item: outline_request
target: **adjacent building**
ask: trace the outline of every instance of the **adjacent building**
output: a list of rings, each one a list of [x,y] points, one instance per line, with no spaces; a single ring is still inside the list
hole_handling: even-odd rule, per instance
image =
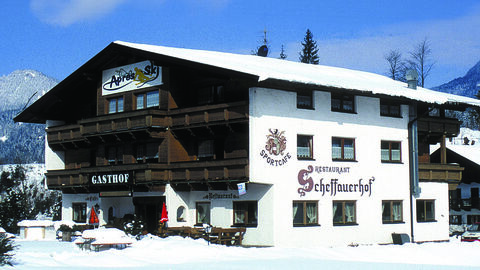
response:
[[[443,241],[449,238],[449,190],[460,181],[463,168],[455,164],[447,164],[444,155],[438,164],[430,161],[430,145],[441,143],[445,153],[445,139],[458,135],[460,122],[445,116],[446,111],[480,106],[480,101],[417,87],[413,77],[409,85],[375,74],[339,68],[306,64],[256,56],[174,48],[130,43],[117,41],[112,43],[16,117],[16,121],[47,124],[46,161],[48,187],[63,192],[62,219],[85,224],[89,209],[97,206],[101,225],[114,224],[129,215],[135,215],[146,223],[150,232],[156,231],[164,202],[167,206],[169,214],[168,227],[199,226],[206,223],[218,227],[246,227],[243,244],[262,246],[293,246],[342,245],[354,243],[392,243],[392,234],[406,234],[414,241]]]

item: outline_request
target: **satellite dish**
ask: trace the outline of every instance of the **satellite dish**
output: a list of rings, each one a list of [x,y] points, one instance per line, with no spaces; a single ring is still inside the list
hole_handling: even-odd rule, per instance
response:
[[[268,47],[266,45],[262,45],[258,50],[257,55],[259,56],[266,57],[268,53]]]

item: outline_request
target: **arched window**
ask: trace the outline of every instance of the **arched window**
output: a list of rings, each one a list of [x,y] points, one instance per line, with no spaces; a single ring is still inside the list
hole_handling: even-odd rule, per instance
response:
[[[186,220],[186,210],[184,206],[180,206],[179,208],[178,206],[177,213],[177,222],[185,222]]]

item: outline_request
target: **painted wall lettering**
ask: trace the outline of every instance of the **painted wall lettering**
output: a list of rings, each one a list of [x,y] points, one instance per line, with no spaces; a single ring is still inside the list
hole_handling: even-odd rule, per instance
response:
[[[205,199],[211,200],[218,199],[238,199],[239,197],[240,196],[232,193],[226,194],[210,193],[206,195],[202,198]]]
[[[300,170],[298,174],[297,180],[301,187],[297,190],[301,197],[305,196],[307,191],[308,192],[314,191],[319,193],[323,196],[327,195],[334,196],[340,193],[357,193],[361,196],[367,195],[370,197],[372,193],[375,177],[373,176],[366,180],[362,178],[355,182],[346,182],[345,180],[341,180],[337,178],[332,178],[326,181],[323,177],[315,181],[310,175],[314,173],[321,174],[321,173],[338,174],[350,173],[350,167],[322,166],[317,166],[314,168],[311,164],[305,169]]]

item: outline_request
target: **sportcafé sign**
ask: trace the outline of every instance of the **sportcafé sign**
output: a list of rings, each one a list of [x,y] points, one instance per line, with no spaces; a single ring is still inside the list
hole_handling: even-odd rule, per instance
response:
[[[127,173],[102,174],[98,174],[90,175],[90,181],[91,185],[99,186],[112,185],[127,185],[132,183],[132,174],[127,172]]]
[[[145,61],[137,63],[105,70],[102,72],[102,95],[109,95],[153,86],[162,85],[162,71],[161,67],[156,65],[151,61]]]

